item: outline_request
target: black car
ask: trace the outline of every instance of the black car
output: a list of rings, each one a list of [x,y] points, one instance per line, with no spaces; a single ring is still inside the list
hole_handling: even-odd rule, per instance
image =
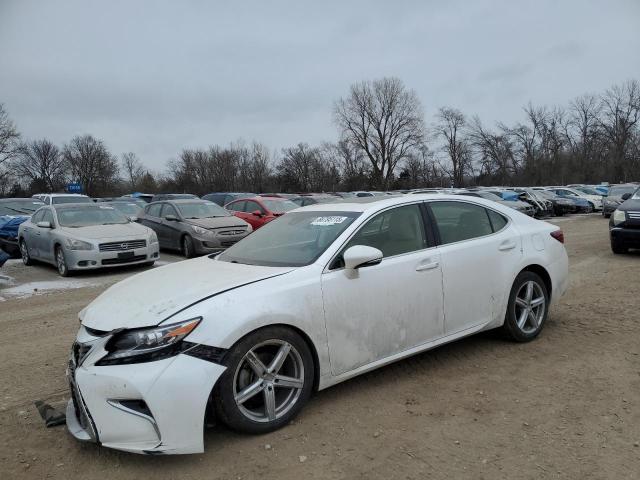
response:
[[[636,190],[635,194],[626,193],[621,197],[624,202],[611,214],[609,225],[611,248],[614,254],[620,254],[627,253],[630,248],[640,249],[640,191]]]
[[[564,214],[577,212],[577,208],[573,201],[567,198],[559,196],[553,192],[549,191],[541,190],[535,190],[536,195],[537,195],[552,203],[553,213],[556,216],[563,216]]]
[[[207,194],[202,197],[203,200],[207,200],[215,203],[220,206],[224,206],[234,200],[242,198],[251,198],[256,196],[256,193],[236,192],[216,192]]]

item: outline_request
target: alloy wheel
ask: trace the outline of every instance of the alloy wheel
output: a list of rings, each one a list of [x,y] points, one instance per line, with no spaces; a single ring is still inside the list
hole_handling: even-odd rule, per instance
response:
[[[536,281],[529,280],[522,285],[516,295],[514,309],[515,307],[515,317],[518,328],[525,334],[529,334],[535,332],[540,326],[544,318],[546,310],[546,301],[543,289]]]
[[[30,263],[30,258],[28,248],[25,241],[23,241],[25,240],[21,241],[19,245],[23,263],[28,266]]]
[[[58,271],[61,276],[65,276],[67,272],[67,268],[66,261],[64,255],[64,254],[61,248],[56,249],[56,263]]]
[[[292,409],[299,399],[304,386],[304,365],[301,356],[294,346],[284,340],[274,339],[257,344],[246,353],[238,365],[233,380],[233,395],[239,411],[247,418],[253,421],[263,423],[275,421],[285,415]]]

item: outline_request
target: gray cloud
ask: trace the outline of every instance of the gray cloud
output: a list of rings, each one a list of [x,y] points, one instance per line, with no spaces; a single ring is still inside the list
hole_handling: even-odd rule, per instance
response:
[[[566,1],[513,2],[508,0],[468,2],[403,1],[305,2],[288,1],[227,3],[201,2],[113,1],[105,2],[76,0],[43,2],[8,0],[0,2],[0,98],[25,137],[47,137],[61,144],[78,133],[91,133],[104,140],[115,153],[133,150],[149,165],[158,169],[183,148],[256,139],[275,149],[301,141],[313,143],[336,139],[337,133],[331,122],[331,105],[355,81],[391,75],[399,77],[422,98],[428,121],[440,105],[453,105],[488,122],[520,120],[522,106],[530,100],[542,104],[564,103],[583,92],[600,91],[627,78],[640,77],[640,66],[632,52],[640,51],[640,37],[636,34],[640,16],[640,4],[633,0],[605,2]]]

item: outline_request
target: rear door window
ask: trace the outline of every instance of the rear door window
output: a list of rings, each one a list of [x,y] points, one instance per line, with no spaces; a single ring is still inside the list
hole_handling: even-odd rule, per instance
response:
[[[146,213],[149,216],[156,217],[160,217],[160,213],[162,206],[162,204],[155,204],[151,205],[147,208]]]
[[[446,244],[467,240],[492,234],[493,230],[487,210],[481,206],[465,202],[444,202],[430,202],[429,204],[439,231],[441,243]]]

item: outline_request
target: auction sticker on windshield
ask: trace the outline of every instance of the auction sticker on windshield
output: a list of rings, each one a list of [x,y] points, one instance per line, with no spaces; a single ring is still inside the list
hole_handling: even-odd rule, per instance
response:
[[[312,225],[323,226],[330,226],[334,225],[339,224],[345,221],[349,217],[341,216],[325,216],[323,217],[318,217],[310,223]]]

